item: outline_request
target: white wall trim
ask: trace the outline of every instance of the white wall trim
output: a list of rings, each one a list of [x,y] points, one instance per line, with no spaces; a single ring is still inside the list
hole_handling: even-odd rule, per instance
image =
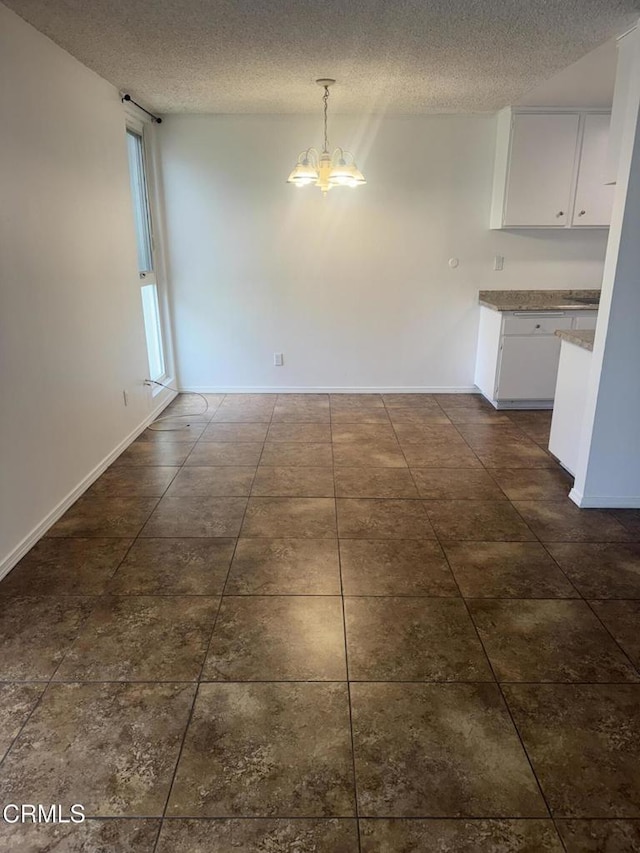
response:
[[[177,395],[174,391],[168,394],[166,398],[149,413],[142,422],[121,441],[111,452],[98,463],[81,482],[64,497],[26,537],[5,557],[0,562],[0,580],[6,576],[9,572],[45,533],[67,510],[98,478],[111,464],[144,430]]]
[[[592,496],[586,497],[574,488],[569,492],[569,498],[579,507],[585,509],[591,508],[598,509],[633,509],[640,508],[640,495],[635,497],[631,496]]]
[[[475,385],[467,386],[179,386],[180,393],[199,393],[204,394],[227,393],[357,393],[419,393],[438,394],[442,393],[455,394],[479,393]]]

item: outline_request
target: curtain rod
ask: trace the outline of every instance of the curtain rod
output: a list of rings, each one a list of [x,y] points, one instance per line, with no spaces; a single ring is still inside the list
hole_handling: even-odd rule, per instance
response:
[[[128,93],[124,93],[121,98],[121,102],[129,102],[133,104],[149,116],[152,120],[154,122],[159,124],[162,123],[162,118],[155,115],[142,106],[134,100],[132,98]]]

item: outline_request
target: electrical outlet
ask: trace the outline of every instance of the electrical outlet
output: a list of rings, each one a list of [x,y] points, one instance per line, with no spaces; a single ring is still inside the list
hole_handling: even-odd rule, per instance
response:
[[[275,352],[273,356],[273,360],[274,366],[283,366],[283,353],[279,353]]]
[[[124,406],[126,407],[128,406],[129,398],[128,392],[125,390],[123,390],[123,398]]]
[[[504,257],[499,255],[495,255],[494,260],[494,271],[502,271],[504,266]]]

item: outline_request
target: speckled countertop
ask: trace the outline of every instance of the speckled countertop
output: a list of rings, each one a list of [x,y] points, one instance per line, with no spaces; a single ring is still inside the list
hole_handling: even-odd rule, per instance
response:
[[[488,290],[479,292],[479,304],[500,312],[519,311],[570,310],[588,310],[593,311],[598,309],[598,305],[574,301],[578,299],[599,299],[600,290]]]
[[[591,351],[593,350],[595,331],[593,330],[556,330],[555,334],[561,338],[582,348]]]

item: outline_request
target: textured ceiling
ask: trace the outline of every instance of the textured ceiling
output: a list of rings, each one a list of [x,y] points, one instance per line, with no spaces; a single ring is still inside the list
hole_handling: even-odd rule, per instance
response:
[[[493,111],[515,100],[635,21],[640,13],[640,0],[322,0],[313,3],[308,0],[5,0],[5,4],[96,72],[158,112],[271,113],[313,112],[320,107],[320,93],[312,84],[317,76],[334,76],[340,85],[331,92],[333,111],[412,113]]]

